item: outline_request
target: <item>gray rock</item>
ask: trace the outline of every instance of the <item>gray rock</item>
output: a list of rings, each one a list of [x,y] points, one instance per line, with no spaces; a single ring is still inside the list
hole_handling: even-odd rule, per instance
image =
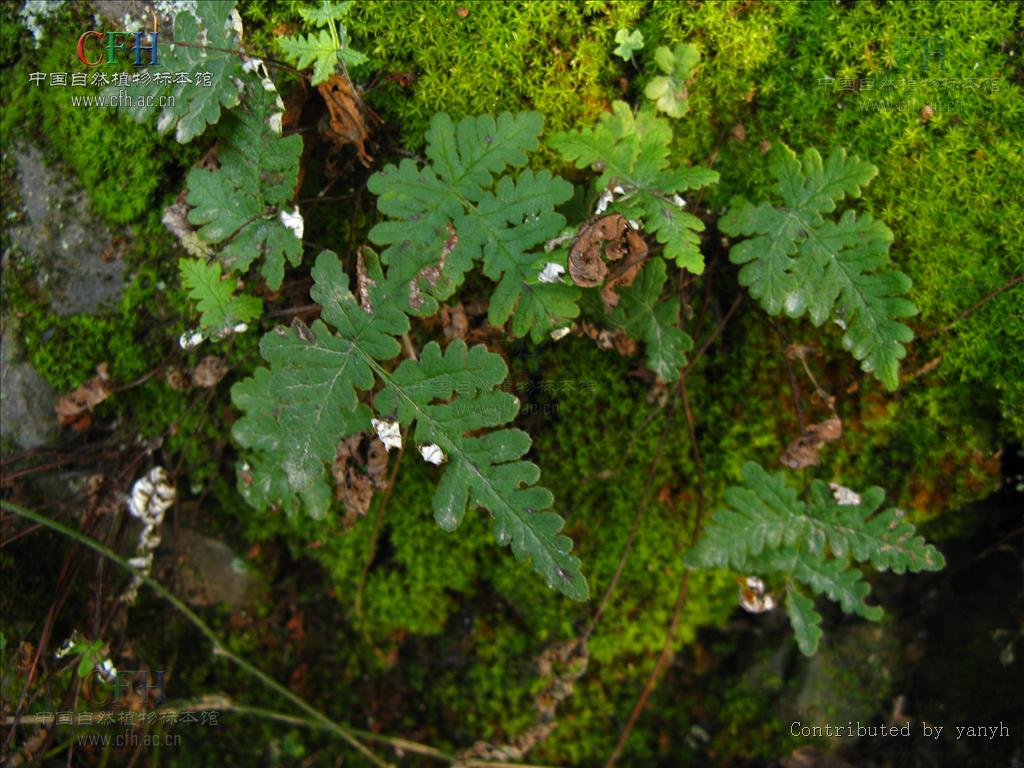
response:
[[[102,304],[115,302],[121,294],[124,265],[120,258],[112,257],[114,238],[110,231],[90,213],[85,192],[46,164],[41,152],[32,145],[15,147],[12,154],[17,193],[23,213],[9,229],[11,247],[4,259],[5,263],[12,255],[31,264],[39,287],[48,295],[52,309],[58,314],[94,313]]]
[[[223,604],[235,609],[243,608],[252,602],[258,587],[258,581],[241,558],[237,556],[228,545],[219,540],[191,530],[183,529],[175,533],[171,525],[165,524],[162,534],[161,567],[169,569],[176,592],[193,605],[204,607]]]
[[[18,351],[13,324],[5,320],[0,338],[0,445],[4,446],[4,451],[9,446],[23,450],[28,450],[48,443],[57,435],[57,420],[52,407],[56,398],[54,391],[40,374],[28,364],[18,359]]]

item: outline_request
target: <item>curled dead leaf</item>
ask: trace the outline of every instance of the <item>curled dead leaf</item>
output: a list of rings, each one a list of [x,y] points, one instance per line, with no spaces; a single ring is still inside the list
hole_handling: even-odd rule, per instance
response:
[[[359,518],[367,514],[375,490],[385,486],[388,461],[388,453],[383,443],[376,437],[363,432],[341,441],[338,446],[335,459],[332,465],[332,475],[335,480],[335,498],[345,504],[346,512],[342,522],[346,529],[351,528]]]
[[[570,249],[568,260],[569,273],[574,283],[582,287],[594,287],[605,283],[601,298],[609,310],[619,302],[615,287],[631,285],[647,257],[648,247],[640,232],[622,215],[617,213],[593,219],[583,226]],[[608,262],[616,262],[611,267]]]
[[[88,428],[91,423],[90,412],[113,393],[113,382],[109,376],[107,363],[103,362],[96,368],[97,376],[92,378],[61,398],[55,406],[55,411],[62,426],[69,425],[74,429],[79,431]]]
[[[203,358],[195,367],[191,372],[191,382],[193,386],[204,388],[212,388],[222,380],[228,371],[228,367],[224,360],[218,357],[212,355]]]
[[[739,595],[740,604],[747,612],[755,614],[763,613],[773,610],[777,604],[774,595],[767,591],[763,580],[755,576],[751,576],[744,579],[738,579],[740,584]]]
[[[469,321],[465,310],[461,302],[454,305],[442,305],[440,314],[446,339],[451,340],[456,339],[465,340],[469,326]]]
[[[170,366],[164,370],[162,377],[167,384],[174,390],[179,392],[188,390],[191,385],[190,379],[181,368],[174,366]]]
[[[809,425],[804,431],[802,435],[790,444],[780,458],[781,463],[795,470],[819,464],[819,451],[825,443],[837,440],[842,434],[842,422],[837,416],[833,416],[825,421]]]
[[[329,113],[327,125],[323,129],[324,136],[339,148],[348,145],[355,145],[360,162],[368,168],[372,162],[372,157],[366,152],[365,143],[369,137],[369,129],[363,116],[370,113],[348,76],[340,73],[336,73],[319,85],[318,89],[328,108]]]

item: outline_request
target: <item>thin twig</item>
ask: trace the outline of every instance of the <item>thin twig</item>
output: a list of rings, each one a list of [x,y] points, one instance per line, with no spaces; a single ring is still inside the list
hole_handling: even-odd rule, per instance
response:
[[[734,301],[724,318],[719,322],[714,331],[702,345],[683,373],[681,379],[686,377],[694,368],[697,363],[713,343],[723,332],[725,327],[741,304],[744,298],[744,294],[739,294]]]
[[[997,289],[987,294],[976,302],[970,307],[959,315],[950,323],[937,329],[926,331],[919,335],[919,339],[926,339],[938,334],[947,332],[964,319],[978,310],[985,304],[997,296],[1012,288],[1024,280],[1024,274],[1013,277]]]
[[[615,591],[624,569],[638,530],[642,514],[648,502],[667,433],[672,420],[670,415],[666,420],[652,460],[641,496],[636,508],[631,528],[617,566],[609,585],[604,594],[600,603],[582,636],[584,640],[589,637],[597,626],[612,595]]]
[[[671,658],[675,637],[686,600],[690,569],[685,567],[678,591],[671,621],[659,656],[651,673],[610,757],[606,763],[604,768],[613,768],[620,756],[663,671]],[[705,482],[703,465],[696,437],[695,426],[686,386],[686,378],[684,374],[680,380],[679,390],[682,397],[689,435],[693,451],[698,484],[697,513],[690,539],[691,546],[695,543],[700,532],[704,509]]]

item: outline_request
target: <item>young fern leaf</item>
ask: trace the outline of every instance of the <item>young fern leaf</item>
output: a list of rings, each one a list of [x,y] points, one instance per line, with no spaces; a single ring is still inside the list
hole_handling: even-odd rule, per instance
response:
[[[787,582],[787,598],[786,602],[787,614],[799,647],[802,653],[808,656],[814,655],[823,634],[820,626],[821,622],[821,616],[815,609],[813,599],[802,592],[794,581]]]
[[[311,84],[315,86],[327,81],[335,72],[338,62],[338,46],[328,29],[323,29],[305,36],[301,35],[277,38],[277,44],[285,60],[293,64],[300,70],[313,65]]]
[[[659,301],[659,296],[667,278],[665,261],[654,259],[645,265],[631,286],[619,290],[619,303],[609,316],[609,324],[614,328],[625,331],[632,338],[644,341],[647,367],[667,382],[677,381],[682,367],[686,362],[685,352],[693,347],[693,340],[678,327],[679,299],[675,298]]]
[[[349,66],[354,66],[365,62],[367,58],[364,54],[351,48],[340,46],[339,42],[333,37],[330,30],[322,29],[317,33],[311,33],[305,37],[300,36],[277,38],[278,45],[285,59],[291,62],[299,69],[304,69],[313,64],[314,69],[310,84],[315,86],[327,81],[335,73],[339,60]]]
[[[201,259],[180,259],[179,266],[182,282],[188,292],[189,297],[197,301],[197,306],[201,314],[199,326],[207,336],[214,338],[240,323],[247,323],[259,317],[262,312],[262,301],[258,298],[246,295],[235,296],[235,279],[222,279],[220,263],[208,263]]]
[[[687,83],[700,59],[699,49],[692,45],[680,44],[673,50],[662,45],[655,50],[655,60],[663,75],[652,78],[645,88],[645,96],[656,103],[658,110],[673,118],[682,117],[689,110]]]
[[[224,142],[218,154],[219,168],[215,170],[193,169],[187,176],[188,221],[199,226],[197,236],[210,244],[223,244],[218,256],[228,269],[245,272],[258,256],[263,256],[261,271],[272,289],[279,288],[283,279],[285,260],[294,265],[300,264],[302,253],[300,214],[285,210],[294,194],[303,142],[299,136],[281,137],[280,101],[268,79],[263,85],[253,83],[247,100],[229,119]]]
[[[250,451],[252,464],[239,467],[239,489],[256,508],[278,507],[294,513],[304,506],[314,516],[323,517],[330,502],[330,489],[325,480],[325,466],[332,462],[339,440],[369,427],[371,415],[415,426],[413,440],[440,449],[446,464],[433,503],[435,518],[446,531],[457,528],[470,502],[487,508],[494,517],[495,537],[500,544],[510,544],[517,559],[531,558],[535,569],[553,586],[574,599],[586,599],[589,593],[570,539],[559,534],[563,519],[549,510],[552,494],[536,484],[540,470],[522,457],[530,448],[529,436],[516,429],[480,432],[513,421],[519,402],[509,394],[495,390],[508,373],[501,358],[480,346],[469,349],[461,342],[453,342],[443,355],[435,342],[424,347],[420,361],[406,360],[391,373],[381,364],[398,356],[402,347],[394,337],[408,331],[408,319],[388,293],[391,286],[370,254],[365,272],[377,284],[368,288],[368,308],[363,309],[349,289],[347,277],[334,253],[323,252],[314,266],[311,297],[323,307],[320,319],[308,328],[301,325],[268,333],[261,342],[261,353],[270,365],[232,388],[233,403],[246,414],[232,427],[235,440]],[[381,388],[374,397],[373,411],[360,401],[357,392],[373,390],[379,381]]]
[[[321,28],[319,32],[310,34],[305,37],[301,35],[277,38],[277,43],[285,58],[301,70],[314,65],[311,84],[315,86],[327,81],[335,72],[339,61],[349,66],[354,66],[365,62],[368,58],[362,53],[348,47],[346,31],[342,21],[349,13],[352,3],[321,0],[318,6],[297,9],[306,22]]]
[[[299,13],[305,21],[320,27],[326,26],[333,22],[340,22],[347,17],[353,4],[351,0],[322,0],[317,6],[297,8]]]
[[[125,89],[131,105],[126,109],[137,122],[143,122],[159,111],[157,130],[162,135],[174,129],[178,143],[187,143],[220,120],[222,108],[229,109],[239,104],[243,78],[243,60],[241,54],[242,22],[233,0],[199,0],[194,13],[185,9],[175,16],[172,34],[159,32],[158,64],[147,66],[137,74],[142,79],[127,86],[115,85],[105,90],[104,96],[116,101]],[[148,51],[140,51],[143,62],[150,60]],[[185,44],[171,46],[172,39]],[[199,83],[208,77],[209,83]]]
[[[869,563],[879,570],[891,570],[896,573],[941,570],[945,559],[932,545],[927,544],[896,508],[879,512],[885,493],[877,486],[864,491],[858,504],[838,504],[825,482],[812,480],[809,503],[802,502],[781,473],[769,474],[759,465],[749,461],[742,469],[743,485],[725,490],[726,506],[716,512],[697,543],[684,557],[688,566],[704,568],[730,568],[752,574],[784,573],[789,593],[788,614],[802,652],[809,655],[815,651],[820,634],[820,619],[811,602],[794,585],[803,584],[839,603],[843,610],[874,621],[882,617],[881,609],[863,602],[871,589],[853,563]]]
[[[683,210],[685,203],[678,194],[717,182],[718,172],[700,168],[669,168],[669,157],[672,129],[668,120],[659,117],[649,108],[642,109],[635,115],[627,103],[615,101],[612,113],[602,114],[597,125],[577,132],[564,132],[553,135],[547,143],[578,168],[593,166],[603,169],[594,186],[601,191],[621,187],[623,196],[607,210],[621,213],[630,219],[642,221],[646,230],[654,234],[658,242],[664,244],[664,256],[694,274],[702,274],[704,266],[699,234],[705,227],[701,219]]]
[[[386,246],[380,258],[389,266],[388,278],[394,285],[391,291],[407,313],[426,316],[437,311],[437,302],[449,298],[476,261],[482,259],[485,275],[499,283],[488,309],[491,324],[501,326],[515,313],[511,328],[514,335],[530,334],[536,340],[578,314],[576,289],[566,285],[537,283],[537,247],[560,232],[566,220],[553,209],[571,197],[572,185],[546,171],[524,170],[514,176],[505,172],[527,164],[527,153],[536,148],[544,120],[538,113],[526,112],[513,115],[466,117],[456,125],[446,113],[436,114],[427,133],[426,166],[404,159],[399,166],[390,165],[370,178],[368,188],[378,196],[378,209],[390,219],[377,224],[368,235],[373,242]]]
[[[552,586],[575,600],[587,600],[589,590],[580,569],[580,560],[571,554],[572,540],[560,534],[564,520],[549,510],[553,497],[547,489],[536,485],[540,472],[534,463],[522,460],[532,444],[528,434],[518,429],[503,429],[472,437],[466,434],[512,422],[520,405],[513,395],[493,389],[505,379],[508,371],[500,356],[479,345],[468,350],[463,341],[453,341],[443,354],[435,341],[424,347],[419,361],[405,359],[392,374],[379,373],[386,387],[375,396],[374,407],[380,416],[395,418],[403,425],[416,424],[414,438],[417,443],[439,445],[447,461],[433,501],[435,518],[440,526],[450,532],[460,525],[468,503],[482,506],[493,515],[495,538],[500,545],[510,544],[516,559],[531,558],[535,570]]]
[[[893,234],[884,223],[848,208],[837,222],[826,217],[846,195],[856,198],[878,171],[873,165],[847,156],[844,150],[836,148],[824,163],[818,151],[810,148],[800,160],[786,145],[776,145],[769,158],[782,206],[737,200],[718,224],[727,235],[749,237],[731,248],[730,261],[742,265],[738,278],[771,315],[784,312],[793,318],[808,314],[815,327],[832,318],[844,327],[843,344],[861,363],[862,370],[874,374],[889,390],[897,387],[899,362],[905,355],[905,345],[913,338],[912,330],[897,319],[916,315],[916,306],[904,297],[912,283],[904,273],[887,268]]]

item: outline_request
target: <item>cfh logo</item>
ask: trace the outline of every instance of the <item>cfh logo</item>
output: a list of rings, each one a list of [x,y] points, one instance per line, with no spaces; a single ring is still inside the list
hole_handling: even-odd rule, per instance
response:
[[[113,676],[112,680],[107,679],[99,672],[95,671],[84,678],[82,692],[87,701],[101,706],[119,702],[130,692],[135,692],[145,701],[150,690],[155,692],[154,703],[158,705],[163,704],[165,699],[164,682],[164,670],[149,671],[141,670],[119,670]]]
[[[159,65],[158,32],[155,30],[151,32],[137,32],[133,33],[113,31],[103,33],[96,31],[87,31],[80,36],[77,45],[77,57],[85,66],[94,67],[104,64],[117,64],[119,53],[134,52],[134,66]],[[148,61],[143,62],[143,50],[148,52]],[[145,36],[150,36],[149,46],[143,43]],[[126,41],[133,41],[131,45],[126,48]],[[104,61],[103,50],[107,53]]]

